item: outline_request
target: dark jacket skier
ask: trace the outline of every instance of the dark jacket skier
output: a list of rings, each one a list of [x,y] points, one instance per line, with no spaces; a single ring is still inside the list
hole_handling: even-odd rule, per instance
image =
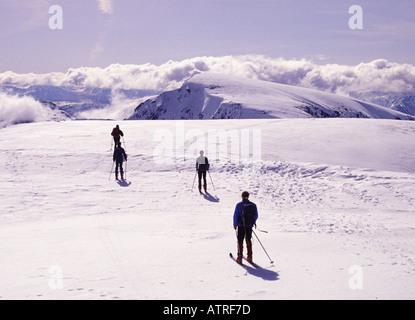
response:
[[[118,172],[120,168],[121,177],[121,180],[124,180],[124,176],[123,164],[124,160],[127,161],[127,155],[125,151],[121,146],[121,142],[118,142],[114,151],[113,158],[113,160],[116,164],[115,172],[116,176],[116,180],[118,180]]]
[[[119,125],[116,125],[115,129],[114,127],[111,134],[113,137],[115,146],[117,146],[120,141],[121,137],[125,136],[124,135],[124,133],[120,130]]]
[[[210,170],[210,165],[207,157],[204,156],[204,151],[200,151],[200,156],[197,158],[196,163],[196,170],[198,173],[198,177],[199,185],[198,183],[199,192],[201,192],[202,184],[202,177],[203,179],[203,184],[205,192],[207,192],[207,187],[206,172]]]
[[[256,224],[258,217],[258,212],[256,204],[250,201],[249,200],[249,192],[245,191],[242,194],[242,202],[238,203],[235,208],[233,219],[233,226],[237,233],[238,244],[237,251],[237,262],[242,264],[243,250],[243,244],[245,238],[247,247],[247,260],[252,262],[253,257],[252,244],[252,229]]]

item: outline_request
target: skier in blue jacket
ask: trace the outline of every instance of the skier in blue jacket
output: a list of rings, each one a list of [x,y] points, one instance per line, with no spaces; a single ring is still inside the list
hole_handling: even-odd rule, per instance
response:
[[[258,218],[258,212],[256,204],[250,201],[249,200],[249,192],[245,191],[242,194],[242,202],[240,202],[236,205],[233,218],[233,225],[235,230],[236,230],[238,242],[237,259],[237,263],[242,263],[243,251],[243,244],[245,238],[247,247],[247,260],[251,262],[253,258],[252,241],[252,230],[253,226],[256,226],[256,222]]]

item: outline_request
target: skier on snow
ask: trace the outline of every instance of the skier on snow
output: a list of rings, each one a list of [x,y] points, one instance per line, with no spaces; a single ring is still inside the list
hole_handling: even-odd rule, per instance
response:
[[[237,204],[234,212],[233,221],[234,229],[237,230],[238,247],[237,248],[237,257],[236,261],[241,264],[243,256],[243,244],[245,238],[247,247],[247,261],[252,262],[253,257],[252,244],[252,231],[253,226],[256,226],[256,222],[258,218],[258,212],[256,204],[250,201],[249,200],[249,192],[245,191],[242,194],[242,202]]]
[[[207,189],[206,172],[210,170],[210,165],[207,157],[204,156],[204,151],[200,151],[200,155],[197,159],[196,162],[196,170],[198,173],[198,179],[199,183],[198,185],[199,191],[201,194],[202,182],[202,176],[204,181],[203,187],[204,186],[205,193],[207,193]]]
[[[111,134],[113,137],[115,146],[117,146],[120,141],[122,135],[123,138],[124,134],[121,130],[120,131],[119,125],[116,125],[115,129],[114,127]]]
[[[123,164],[124,160],[127,161],[127,155],[125,151],[121,146],[121,142],[118,142],[114,151],[113,158],[113,160],[116,164],[115,172],[116,176],[116,180],[118,180],[118,172],[120,168],[121,177],[121,180],[124,180],[124,176]]]

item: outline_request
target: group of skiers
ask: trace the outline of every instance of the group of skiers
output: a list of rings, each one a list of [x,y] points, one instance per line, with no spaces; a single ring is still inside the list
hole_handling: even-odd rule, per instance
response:
[[[237,238],[237,256],[236,261],[240,264],[242,264],[244,245],[244,240],[246,241],[247,251],[247,261],[252,263],[253,259],[252,238],[253,227],[256,226],[256,222],[258,218],[258,212],[256,204],[249,200],[250,192],[244,191],[241,196],[243,200],[237,204],[234,211],[233,220],[233,226],[235,230]],[[121,138],[125,135],[117,124],[110,134],[113,136],[115,147],[113,155],[113,161],[115,164],[115,170],[116,180],[118,180],[118,173],[121,173],[121,180],[124,180],[124,172],[123,165],[124,161],[127,161],[127,155],[121,143]],[[204,155],[204,151],[200,151],[200,155],[196,160],[196,169],[198,177],[198,187],[200,194],[202,191],[202,178],[203,180],[203,188],[206,194],[207,192],[207,182],[206,177],[207,173],[210,169],[209,159]]]
[[[116,180],[118,180],[118,173],[120,172],[121,176],[121,180],[124,180],[124,172],[123,165],[124,161],[127,161],[127,155],[124,149],[123,147],[122,149],[121,139],[124,135],[124,133],[120,130],[119,125],[115,125],[117,126],[112,130],[111,135],[113,136],[115,148],[114,149],[113,157],[113,161],[115,164],[115,170]]]

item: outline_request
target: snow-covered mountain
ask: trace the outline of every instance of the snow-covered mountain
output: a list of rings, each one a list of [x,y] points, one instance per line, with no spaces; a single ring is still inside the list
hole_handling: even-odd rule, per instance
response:
[[[361,92],[357,93],[355,92],[349,94],[353,97],[364,101],[368,101],[400,112],[415,116],[415,93],[411,92]]]
[[[43,104],[51,116],[43,117],[12,115],[11,106],[2,106],[0,112],[0,120],[7,122],[31,122],[34,118],[47,120],[84,119],[143,119],[147,120],[164,119],[206,119],[281,118],[326,118],[330,117],[367,118],[379,118],[411,120],[415,119],[415,95],[408,93],[376,92],[350,93],[351,98],[311,89],[257,80],[252,80],[211,73],[201,73],[190,78],[178,89],[161,93],[153,90],[123,89],[37,85],[21,86],[9,84],[0,86],[0,92],[11,100],[24,97],[31,98]],[[26,106],[23,111],[15,109],[15,113],[29,114]],[[7,118],[23,118],[22,121],[11,121]],[[31,113],[36,113],[29,107]]]
[[[201,73],[192,77],[182,85],[179,89],[165,92],[140,104],[134,111],[128,120],[139,119],[151,120],[162,119],[219,119],[286,118],[376,118],[391,119],[414,120],[415,117],[384,107],[350,98],[310,89],[256,80],[250,80],[210,73]]]

